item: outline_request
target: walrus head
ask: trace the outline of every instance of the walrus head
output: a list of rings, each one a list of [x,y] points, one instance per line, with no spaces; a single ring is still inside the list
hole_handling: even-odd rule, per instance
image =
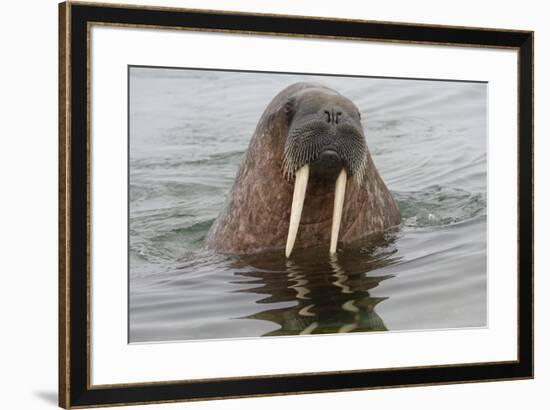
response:
[[[207,246],[228,253],[243,254],[285,248],[286,257],[290,256],[296,242],[303,247],[330,245],[330,253],[335,253],[338,241],[351,242],[399,223],[399,211],[373,163],[367,146],[358,108],[347,98],[332,89],[313,83],[296,83],[286,88],[275,96],[262,115],[239,169],[224,209],[211,228],[207,240]]]
[[[355,176],[359,184],[363,178],[368,160],[365,138],[361,124],[361,114],[355,105],[348,99],[332,90],[322,87],[302,90],[288,99],[284,105],[284,110],[289,122],[289,127],[284,147],[282,170],[286,179],[290,180],[295,177],[296,172],[306,165],[310,165],[313,171],[320,176],[335,176],[344,168],[348,176]]]
[[[285,253],[287,258],[290,256],[295,242],[310,174],[317,184],[322,184],[325,188],[335,176],[334,199],[330,245],[330,254],[335,253],[341,221],[348,176],[353,177],[360,187],[368,163],[367,148],[361,122],[361,116],[357,107],[347,98],[332,90],[321,86],[314,88],[306,88],[289,97],[283,107],[289,123],[282,163],[283,176],[289,181],[294,179],[294,191]]]

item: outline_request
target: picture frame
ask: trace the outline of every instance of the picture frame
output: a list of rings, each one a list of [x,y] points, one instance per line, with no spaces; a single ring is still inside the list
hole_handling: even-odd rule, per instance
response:
[[[533,100],[534,32],[519,30],[442,26],[403,23],[244,13],[204,10],[67,2],[59,4],[59,405],[64,408],[124,405],[310,393],[347,391],[351,390],[526,379],[534,377],[533,260],[533,149]],[[169,377],[144,382],[92,383],[94,345],[92,339],[94,315],[92,311],[92,273],[91,252],[94,221],[90,198],[92,190],[91,165],[97,159],[92,158],[90,108],[94,96],[91,92],[92,26],[160,31],[165,29],[183,32],[229,35],[290,38],[297,40],[329,40],[343,43],[364,42],[389,45],[410,45],[489,50],[508,50],[517,54],[517,172],[517,266],[510,266],[517,280],[517,320],[514,324],[517,357],[512,360],[481,360],[461,363],[326,370],[222,377],[176,379]],[[95,299],[94,306],[105,302]]]

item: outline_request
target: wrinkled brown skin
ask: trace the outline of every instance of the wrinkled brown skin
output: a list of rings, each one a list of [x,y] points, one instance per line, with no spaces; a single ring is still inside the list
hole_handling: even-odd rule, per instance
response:
[[[284,111],[284,103],[298,91],[311,87],[323,90],[322,86],[306,83],[297,83],[286,88],[275,97],[265,110],[257,126],[226,202],[225,207],[212,226],[206,240],[207,247],[226,254],[250,254],[268,250],[285,250],[293,193],[293,182],[288,182],[283,176],[281,168],[284,146],[288,130],[288,123]],[[344,207],[339,237],[339,247],[399,224],[401,215],[397,206],[368,153],[368,164],[361,188],[353,177],[347,179]],[[334,195],[334,182],[319,184],[310,176],[294,251],[301,248],[324,245],[329,248]]]

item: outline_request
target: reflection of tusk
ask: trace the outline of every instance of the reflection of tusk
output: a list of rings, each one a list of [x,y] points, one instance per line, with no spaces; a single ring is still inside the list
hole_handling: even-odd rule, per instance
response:
[[[359,312],[359,308],[353,304],[356,302],[352,299],[350,300],[349,300],[343,304],[342,303],[342,308],[347,311],[350,312],[357,313]]]
[[[347,179],[347,175],[345,169],[342,169],[336,181],[334,199],[334,203],[332,223],[331,237],[330,248],[330,254],[335,254],[336,252],[338,237],[342,216],[346,185]]]
[[[298,313],[299,315],[304,316],[308,316],[312,317],[317,315],[316,314],[312,312],[311,312],[308,310],[316,306],[314,304],[310,304],[301,309]]]
[[[309,326],[304,329],[298,334],[303,335],[311,334],[313,330],[317,328],[319,324],[318,323],[317,321],[314,322],[309,325]]]
[[[288,286],[296,291],[296,298],[304,300],[310,299],[307,295],[311,291],[307,288],[308,282],[305,278],[305,275],[302,274],[300,268],[291,261],[287,259],[286,264],[288,280],[296,282]]]
[[[295,177],[294,191],[290,217],[286,247],[285,254],[288,259],[293,249],[301,217],[309,175],[309,165],[306,164],[296,172]]]
[[[343,326],[338,330],[338,333],[348,333],[354,330],[358,327],[358,325],[354,323],[350,323]]]
[[[332,283],[336,286],[342,289],[342,293],[349,294],[353,293],[349,286],[345,283],[349,278],[342,266],[339,263],[337,254],[329,254],[329,262],[335,275],[332,275],[337,279]]]

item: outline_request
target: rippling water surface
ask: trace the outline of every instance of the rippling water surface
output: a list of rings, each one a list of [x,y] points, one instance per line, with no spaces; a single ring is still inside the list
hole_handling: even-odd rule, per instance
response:
[[[486,84],[479,83],[292,75],[143,68],[133,67],[130,71],[130,213],[129,220],[130,254],[130,342],[136,342],[310,334],[363,331],[414,330],[486,326]],[[242,157],[264,108],[283,87],[303,80],[323,83],[351,99],[360,109],[368,145],[377,168],[396,199],[402,214],[402,225],[372,239],[345,248],[337,257],[330,258],[326,249],[296,250],[291,262],[285,259],[283,251],[242,257],[219,255],[203,249],[203,239],[224,203]]]

